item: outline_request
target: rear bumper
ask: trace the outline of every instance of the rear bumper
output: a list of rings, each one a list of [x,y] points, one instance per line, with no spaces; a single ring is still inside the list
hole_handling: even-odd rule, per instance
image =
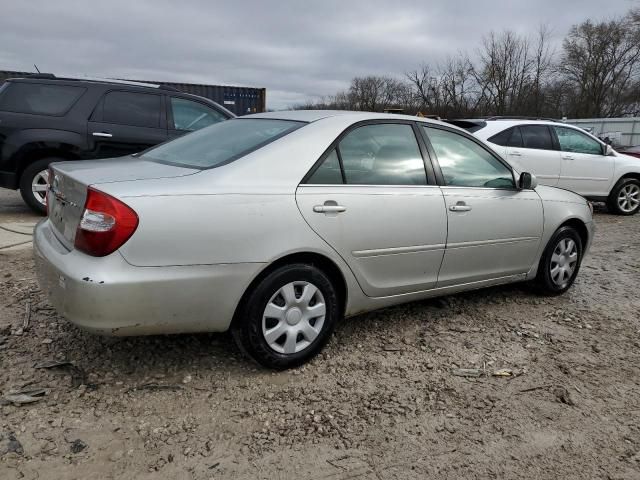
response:
[[[102,258],[95,258],[76,251],[68,251],[56,238],[49,221],[45,219],[36,226],[34,234],[34,254],[39,284],[58,312],[79,327],[100,334],[120,336],[194,332],[220,332],[228,329],[236,307],[246,287],[263,265],[255,263],[191,266],[152,267],[135,267],[126,262],[118,252]]]
[[[0,171],[0,187],[3,188],[13,189],[14,190],[18,188],[18,179],[16,174],[12,172]]]

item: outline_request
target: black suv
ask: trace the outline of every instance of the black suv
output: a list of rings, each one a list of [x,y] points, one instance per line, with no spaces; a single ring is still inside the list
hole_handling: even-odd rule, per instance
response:
[[[37,212],[45,213],[44,197],[46,189],[49,163],[62,160],[96,159],[129,155],[184,134],[233,117],[234,114],[209,99],[180,92],[172,88],[134,82],[61,78],[48,74],[42,74],[18,79],[9,79],[0,88],[0,187],[20,190],[24,201]]]

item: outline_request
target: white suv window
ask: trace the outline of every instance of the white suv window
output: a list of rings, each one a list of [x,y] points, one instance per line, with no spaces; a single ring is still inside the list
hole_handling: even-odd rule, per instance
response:
[[[498,188],[516,188],[511,170],[486,150],[473,141],[457,133],[430,127],[423,127],[434,149],[447,186]]]
[[[565,152],[580,153],[598,155],[604,154],[600,143],[588,136],[574,129],[565,127],[554,127],[559,143],[560,149]]]

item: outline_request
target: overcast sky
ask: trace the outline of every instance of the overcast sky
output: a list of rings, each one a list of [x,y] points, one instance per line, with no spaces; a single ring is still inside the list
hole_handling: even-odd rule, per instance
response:
[[[200,83],[267,87],[267,107],[277,109],[333,93],[348,86],[350,79],[358,75],[375,74],[399,76],[423,63],[434,63],[460,50],[476,51],[483,35],[490,31],[507,29],[534,34],[540,24],[550,25],[558,46],[570,26],[588,18],[601,19],[622,14],[631,7],[640,5],[639,0],[397,0],[393,1],[371,0],[280,0],[226,1],[204,0],[105,0],[101,1],[47,0],[0,0],[0,69],[32,71],[35,62],[42,71],[68,75],[82,75]]]

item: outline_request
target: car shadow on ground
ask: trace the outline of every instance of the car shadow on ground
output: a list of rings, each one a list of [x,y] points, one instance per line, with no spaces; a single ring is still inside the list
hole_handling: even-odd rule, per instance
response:
[[[87,333],[60,318],[57,333],[52,344],[54,356],[71,362],[78,367],[86,370],[88,383],[98,384],[118,380],[128,383],[140,383],[170,381],[179,381],[190,375],[217,375],[235,372],[264,375],[273,373],[261,367],[241,353],[229,333],[210,333],[131,337],[103,337]],[[401,341],[404,333],[426,328],[435,328],[451,322],[463,322],[473,319],[474,312],[481,306],[511,302],[527,304],[535,303],[539,297],[528,285],[515,284],[490,288],[449,296],[413,302],[351,317],[340,323],[324,352],[311,362],[312,366],[321,363],[326,356],[337,357],[348,354],[353,348],[366,348],[384,343]]]

